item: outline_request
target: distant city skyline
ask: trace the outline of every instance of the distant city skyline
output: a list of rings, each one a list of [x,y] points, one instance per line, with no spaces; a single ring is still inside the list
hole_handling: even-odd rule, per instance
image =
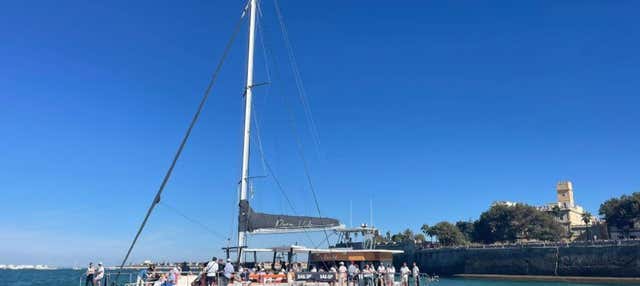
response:
[[[324,216],[337,218],[346,224],[369,223],[371,200],[374,225],[384,231],[418,230],[423,223],[475,219],[495,201],[516,201],[538,206],[555,201],[556,182],[570,179],[574,185],[576,203],[596,215],[600,204],[611,197],[640,190],[638,141],[640,73],[638,2],[584,1],[576,4],[551,1],[501,3],[418,1],[403,5],[350,1],[279,1],[315,125],[309,128],[297,90],[271,1],[264,1],[257,55],[256,82],[270,82],[255,91],[256,122],[250,171],[253,179],[252,208],[269,213],[293,213],[274,180],[280,183],[299,214],[317,215],[299,151],[300,144]],[[106,3],[75,1],[61,3],[8,1],[0,5],[0,35],[5,41],[0,50],[0,130],[2,211],[0,217],[0,264],[82,265],[91,260],[114,266],[122,259],[169,164],[243,7],[240,1],[172,3],[114,1]],[[211,97],[158,206],[129,261],[196,261],[219,255],[236,228],[236,193],[240,172],[241,138],[246,31],[242,29]],[[322,241],[322,234],[252,237],[250,244],[258,246],[288,242],[314,246]]]

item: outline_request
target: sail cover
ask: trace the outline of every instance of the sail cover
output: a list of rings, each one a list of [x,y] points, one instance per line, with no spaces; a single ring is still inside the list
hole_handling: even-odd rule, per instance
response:
[[[255,212],[249,205],[247,200],[240,200],[239,227],[239,231],[243,232],[258,233],[272,233],[295,232],[299,232],[311,230],[317,230],[338,228],[342,226],[339,221],[335,219],[329,218],[283,215],[276,215],[260,213]]]

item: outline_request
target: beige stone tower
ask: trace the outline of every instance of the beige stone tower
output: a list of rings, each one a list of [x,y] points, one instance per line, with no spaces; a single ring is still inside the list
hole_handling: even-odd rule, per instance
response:
[[[557,185],[557,200],[563,207],[568,208],[572,208],[575,206],[572,182],[568,181],[562,181],[564,182],[559,182]]]

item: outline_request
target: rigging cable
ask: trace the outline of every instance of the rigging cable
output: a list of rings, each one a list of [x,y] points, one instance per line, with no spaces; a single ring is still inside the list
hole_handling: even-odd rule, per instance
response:
[[[271,176],[274,180],[278,189],[281,193],[284,198],[292,211],[293,215],[299,216],[293,204],[279,180],[275,173],[262,153],[262,159],[267,171]],[[257,114],[254,113],[254,122],[256,133],[259,139],[260,137],[260,129],[257,118]],[[308,230],[302,228],[303,232],[305,233],[306,237],[311,243],[312,245],[316,244],[308,233]]]
[[[232,205],[230,209],[231,213],[230,217],[231,221],[229,225],[230,227],[229,235],[228,240],[228,247],[230,247],[231,240],[233,236],[235,227],[236,227],[235,223],[236,219],[235,217],[236,213],[235,209],[237,205],[238,207],[239,201],[239,190],[237,190],[236,193],[236,198],[235,200],[231,200],[233,204]]]
[[[284,42],[287,49],[290,66],[291,67],[298,92],[299,98],[302,104],[305,115],[310,132],[315,144],[317,154],[320,158],[320,140],[319,135],[315,121],[312,115],[311,108],[308,101],[300,73],[292,46],[290,42],[288,32],[280,9],[278,0],[274,0],[274,6],[281,30]]]
[[[290,105],[285,104],[288,108],[289,112],[291,116],[290,121],[293,132],[296,137],[298,145],[298,151],[305,166],[305,173],[311,188],[315,204],[320,217],[322,217],[320,210],[318,201],[311,180],[306,161],[302,152],[301,142],[296,130],[295,121],[295,116]],[[267,160],[265,159],[263,154],[263,161],[274,180],[276,185],[291,209],[294,215],[298,215],[294,206],[281,183],[278,179]],[[264,38],[261,37],[263,48],[265,59],[265,66],[267,69],[267,76],[271,79],[271,74],[268,69],[269,67],[268,63],[269,59],[268,54],[272,54],[275,61],[276,54],[271,53],[267,53],[267,48],[264,44]],[[316,244],[309,234],[309,230],[302,228],[303,232],[311,243],[311,245],[316,245],[316,249],[322,242]],[[275,76],[279,78],[280,72],[278,68],[278,65],[274,64],[275,70]],[[325,228],[323,230],[326,242],[329,244],[329,236]],[[256,121],[256,133],[260,134],[259,125]],[[284,102],[288,102],[282,92],[280,94]],[[298,92],[302,91],[301,86],[298,85]],[[328,265],[323,261],[324,266],[328,269]],[[262,28],[260,20],[258,22],[259,27]],[[283,28],[283,23],[280,16],[281,26]],[[297,83],[301,81],[300,77],[298,77]],[[318,143],[316,140],[316,147],[318,147]],[[300,98],[304,98],[302,94]],[[277,15],[280,15],[279,11]],[[253,120],[259,120],[256,118]],[[292,49],[290,54],[292,54]]]
[[[213,73],[197,109],[183,138],[175,154],[172,162],[166,173],[156,194],[138,230],[118,270],[115,281],[117,281],[131,253],[155,206],[160,203],[162,193],[184,148],[193,129],[210,94],[211,90],[230,51],[233,43],[239,31],[244,18],[244,8],[243,10],[243,14],[236,24],[229,40],[226,45],[222,55]]]
[[[319,202],[311,178],[308,164],[303,152],[302,143],[295,124],[295,115],[292,109],[283,93],[280,93],[282,99],[285,104],[283,105],[288,106],[290,126],[296,139],[298,155],[303,163],[305,175],[310,188],[319,217],[322,218],[322,214],[320,210]],[[291,60],[293,53],[291,46],[288,42],[288,35],[286,35],[286,29],[282,17],[276,2],[276,13],[280,22],[280,26],[287,42],[290,53],[289,54]],[[296,212],[291,202],[276,177],[267,161],[265,161],[266,165],[283,195],[294,212]],[[296,80],[298,91],[303,92],[303,89],[301,85],[301,78],[298,73]],[[329,245],[329,237],[325,228],[323,231],[325,240]],[[291,68],[295,71],[298,69],[294,58],[294,62],[291,64]],[[308,230],[303,229],[314,246],[315,244],[308,234]],[[277,64],[275,67],[276,76],[280,74]],[[301,99],[304,100],[304,95],[303,93],[299,93]],[[305,114],[310,116],[310,109],[304,111],[309,111]],[[271,53],[274,56],[275,58],[275,54]]]
[[[269,64],[267,59],[269,58],[267,54],[267,50],[263,33],[264,28],[261,23],[262,15],[263,15],[261,6],[263,2],[259,1],[257,6],[258,10],[258,14],[257,27],[257,33],[259,37],[264,59],[265,70],[267,78],[267,83],[272,81]],[[267,85],[264,100],[265,105],[270,94],[270,85]]]
[[[266,173],[266,168],[264,152],[263,146],[260,134],[259,132],[256,132],[256,140],[258,144],[258,147],[260,155],[262,165],[263,169],[263,172]],[[256,127],[256,129],[259,129],[257,117],[257,113],[255,110],[255,106],[254,109],[254,117],[253,115],[254,124]]]
[[[188,216],[176,208],[169,205],[163,202],[158,203],[163,206],[178,215],[182,217],[188,221],[201,227],[207,232],[211,234],[220,238],[227,239],[227,237],[226,237],[220,233],[212,229],[208,226],[201,222],[195,219]]]
[[[317,130],[306,95],[297,63],[295,57],[292,46],[290,42],[287,29],[280,9],[278,0],[274,0],[274,6],[288,53],[291,66],[298,91],[300,100],[302,103],[308,123],[312,131],[312,136],[315,141],[318,154],[319,152],[319,136]],[[323,217],[322,216],[316,192],[313,184],[311,178],[308,166],[308,164],[303,152],[301,140],[298,135],[296,136],[299,155],[303,163],[305,173],[316,207],[319,217]],[[296,132],[295,123],[295,117],[290,107],[290,121],[293,131]],[[329,243],[328,236],[326,230],[323,230],[327,243]]]

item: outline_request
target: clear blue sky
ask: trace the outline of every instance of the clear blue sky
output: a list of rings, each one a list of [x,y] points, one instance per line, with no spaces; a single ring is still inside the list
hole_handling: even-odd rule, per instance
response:
[[[421,224],[475,218],[495,200],[519,201],[537,205],[553,201],[556,181],[573,180],[577,202],[595,214],[600,203],[613,196],[640,190],[638,173],[640,41],[637,1],[458,1],[280,1],[320,137],[320,146],[313,145],[295,89],[271,0],[264,0],[263,37],[272,57],[266,61],[258,44],[256,81],[266,81],[265,61],[271,70],[272,86],[256,88],[256,105],[265,155],[301,214],[316,214],[296,149],[295,137],[300,136],[323,213],[349,223],[349,200],[353,201],[353,223],[369,221],[369,199],[374,203],[374,224],[383,230],[418,229]],[[112,265],[122,257],[157,188],[243,6],[240,1],[34,1],[6,1],[0,5],[0,190],[3,199],[0,214],[0,263],[44,263],[64,265],[102,260]],[[235,215],[235,193],[239,176],[243,80],[247,34],[244,29],[165,193],[163,202],[228,237]],[[225,240],[184,219],[162,204],[157,208],[132,259],[203,259],[218,253]],[[262,211],[291,213],[270,177],[255,183],[254,207]],[[258,152],[253,153],[252,175],[265,175]],[[295,111],[297,135],[291,131],[288,106]],[[281,242],[281,238],[266,238],[262,241]]]

